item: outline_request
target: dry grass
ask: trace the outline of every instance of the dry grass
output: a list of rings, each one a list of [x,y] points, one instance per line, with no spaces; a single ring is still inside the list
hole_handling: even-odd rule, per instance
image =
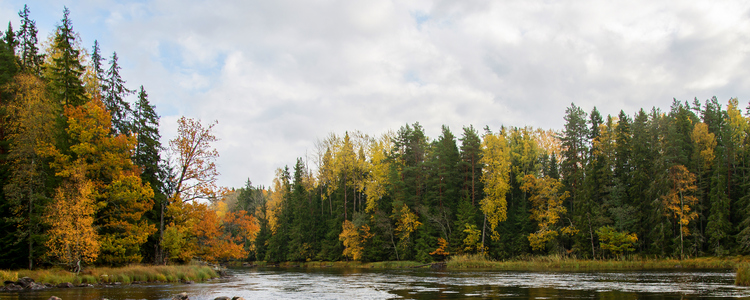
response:
[[[633,258],[618,260],[583,260],[554,255],[529,257],[523,260],[496,261],[489,259],[484,256],[476,255],[457,255],[450,257],[447,261],[447,269],[491,269],[495,270],[538,271],[548,270],[565,271],[588,271],[635,270],[677,269],[681,268],[698,269],[731,269],[743,262],[750,261],[750,259],[742,256],[721,258],[711,257],[680,260],[674,259],[645,259]]]
[[[737,285],[746,286],[750,286],[750,263],[742,263],[737,266],[737,269],[735,283]]]
[[[70,282],[74,284],[87,283],[93,284],[98,283],[110,283],[119,282],[124,284],[128,284],[135,281],[144,282],[166,282],[191,281],[201,282],[209,279],[218,277],[218,275],[211,267],[194,265],[176,266],[154,266],[132,265],[127,267],[115,268],[102,267],[98,268],[90,268],[77,275],[74,273],[58,268],[38,270],[26,270],[8,271],[0,270],[0,276],[3,280],[16,280],[21,277],[28,277],[33,278],[36,282],[56,284]]]

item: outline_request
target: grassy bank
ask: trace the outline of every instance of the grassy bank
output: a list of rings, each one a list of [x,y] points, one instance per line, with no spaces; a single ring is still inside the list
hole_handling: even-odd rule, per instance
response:
[[[343,261],[331,262],[321,261],[323,262],[315,261],[309,262],[284,262],[275,264],[263,262],[256,262],[251,265],[258,267],[274,267],[297,268],[365,268],[384,269],[407,268],[413,268],[424,264],[412,261],[396,261],[370,262],[366,263],[354,261]]]
[[[556,256],[532,257],[525,260],[499,261],[490,260],[481,255],[459,255],[448,258],[447,269],[490,269],[494,270],[537,271],[553,270],[558,271],[602,271],[635,270],[678,269],[684,268],[691,269],[732,269],[743,263],[750,261],[748,257],[726,257],[720,258],[716,257],[694,258],[682,260],[674,259],[636,259],[614,260],[583,260]]]
[[[47,283],[56,284],[68,282],[75,284],[85,283],[94,284],[119,282],[123,284],[129,284],[133,282],[165,282],[194,281],[199,282],[218,277],[218,275],[211,267],[195,265],[175,266],[146,266],[134,265],[118,268],[110,268],[104,267],[87,269],[77,275],[66,270],[57,268],[38,270],[20,270],[12,271],[0,270],[0,284],[6,280],[16,281],[18,278],[27,277],[31,278],[40,283]]]

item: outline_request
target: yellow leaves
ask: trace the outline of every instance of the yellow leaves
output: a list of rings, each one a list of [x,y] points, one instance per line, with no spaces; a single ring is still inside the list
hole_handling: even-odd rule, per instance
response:
[[[273,191],[269,198],[267,210],[267,219],[272,233],[276,234],[278,226],[278,216],[281,212],[283,200],[286,196],[287,191],[284,186],[283,171],[282,169],[276,169],[276,176],[273,180]]]
[[[628,234],[627,232],[620,232],[609,226],[598,228],[596,231],[600,241],[600,247],[613,253],[614,255],[619,256],[625,251],[631,252],[635,250],[634,246],[638,239],[635,233]]]
[[[487,251],[480,241],[481,237],[481,230],[478,229],[476,225],[472,224],[464,224],[466,228],[462,231],[468,235],[464,238],[463,243],[464,249],[463,247],[463,252],[470,253],[474,252],[483,253]]]
[[[386,191],[386,185],[388,178],[388,174],[390,167],[387,156],[387,151],[392,148],[393,143],[390,136],[386,134],[381,137],[381,139],[372,142],[368,149],[369,155],[371,158],[370,175],[366,184],[365,189],[367,197],[366,212],[371,212],[375,210],[377,205],[377,201],[385,195]]]
[[[707,170],[711,168],[712,165],[715,158],[714,150],[717,144],[717,142],[714,134],[708,131],[708,126],[704,123],[696,123],[692,132],[691,135],[693,142],[696,146],[695,149],[701,161],[701,166],[703,170]]]
[[[690,208],[698,203],[698,198],[692,194],[698,189],[695,184],[696,176],[688,171],[687,168],[681,165],[675,165],[669,169],[669,179],[672,186],[668,194],[661,197],[663,206],[677,219],[677,223],[681,225],[681,229],[684,235],[689,235],[687,227],[690,221],[698,217],[697,213]]]
[[[745,143],[750,125],[747,118],[742,116],[742,111],[738,107],[738,101],[736,97],[729,100],[727,108],[727,124],[729,127],[731,144],[739,150],[730,154],[737,157],[740,153],[744,153]]]
[[[93,183],[83,176],[83,169],[80,165],[68,179],[63,182],[56,190],[54,200],[48,207],[44,217],[45,223],[50,226],[46,245],[49,249],[49,255],[58,259],[73,269],[79,269],[81,263],[92,263],[99,254],[99,241],[93,226],[95,210],[93,194]]]
[[[397,218],[397,228],[394,230],[398,233],[400,241],[403,242],[409,239],[411,233],[418,230],[416,229],[423,224],[418,220],[418,216],[412,212],[406,204],[403,204],[398,211],[394,206],[394,213]]]
[[[569,196],[568,191],[562,192],[563,184],[554,178],[548,177],[537,178],[532,175],[527,175],[524,179],[524,184],[520,187],[523,191],[531,193],[529,200],[532,204],[531,213],[531,218],[536,221],[539,228],[537,232],[530,234],[528,238],[533,250],[542,250],[546,247],[546,243],[556,237],[560,233],[568,235],[572,235],[578,232],[572,225],[561,228],[557,226],[561,216],[568,212],[563,203]]]
[[[485,214],[490,225],[493,240],[498,241],[499,235],[496,230],[498,223],[506,220],[507,216],[507,202],[505,198],[506,194],[510,188],[509,182],[511,162],[510,161],[510,153],[507,141],[502,133],[498,134],[487,133],[484,137],[482,144],[482,157],[479,162],[484,165],[482,181],[484,185],[485,198],[480,203],[482,212]]]
[[[339,236],[339,240],[343,242],[345,248],[343,252],[343,255],[357,261],[361,260],[364,250],[363,244],[375,234],[370,233],[370,228],[367,224],[357,227],[349,220],[345,220],[342,225],[342,231]]]
[[[558,137],[562,134],[559,132],[551,129],[545,130],[538,128],[535,132],[535,136],[536,144],[550,156],[555,155],[556,157],[560,157],[562,147],[560,143],[560,139]]]

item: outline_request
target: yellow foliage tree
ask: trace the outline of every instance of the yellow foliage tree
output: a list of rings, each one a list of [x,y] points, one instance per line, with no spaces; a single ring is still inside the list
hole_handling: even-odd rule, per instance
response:
[[[371,143],[368,149],[369,155],[371,158],[370,175],[366,184],[365,190],[367,197],[366,212],[373,212],[377,206],[377,201],[381,199],[386,193],[386,185],[388,181],[388,174],[390,167],[388,160],[387,153],[392,147],[393,144],[390,135],[385,134],[378,140],[376,140]]]
[[[684,237],[690,234],[687,226],[690,221],[698,217],[698,214],[691,208],[698,203],[699,199],[692,194],[698,189],[695,183],[696,179],[695,175],[689,172],[687,168],[681,165],[675,165],[669,169],[669,179],[672,186],[668,194],[662,196],[662,203],[667,212],[671,212],[671,214],[677,221],[680,227],[680,246],[681,258],[684,258],[684,248],[683,241]]]
[[[533,250],[545,250],[546,244],[561,233],[569,235],[575,234],[578,231],[571,225],[559,228],[558,224],[562,215],[568,212],[563,203],[569,196],[568,191],[562,192],[563,184],[557,180],[551,177],[547,177],[537,178],[533,175],[527,175],[521,188],[522,190],[531,194],[528,200],[532,203],[531,214],[531,218],[537,222],[538,228],[536,232],[530,234],[528,238]]]
[[[507,219],[507,202],[505,197],[510,188],[509,182],[511,169],[510,152],[509,147],[503,132],[496,134],[488,133],[483,137],[482,146],[482,157],[479,162],[484,165],[482,180],[484,186],[485,198],[480,201],[481,209],[489,223],[493,240],[497,241],[500,237],[496,229],[499,223]],[[484,237],[482,243],[484,245]]]
[[[56,190],[53,203],[48,206],[44,216],[45,223],[49,225],[48,238],[46,245],[49,249],[49,255],[59,260],[77,273],[81,270],[81,264],[94,262],[99,253],[99,245],[98,236],[93,226],[95,213],[94,184],[83,176],[83,167],[79,166],[68,171],[69,175]]]
[[[701,170],[705,172],[711,168],[715,158],[714,150],[717,144],[716,138],[714,134],[709,132],[708,125],[704,123],[696,123],[691,134],[692,141],[696,145],[695,150],[697,156],[700,160],[700,164]]]
[[[80,106],[66,105],[64,115],[66,119],[67,127],[65,131],[70,145],[68,149],[59,149],[50,145],[44,150],[44,155],[55,159],[51,164],[56,176],[69,181],[75,176],[80,176],[90,181],[91,187],[90,193],[94,200],[93,209],[96,216],[94,224],[99,236],[100,258],[103,263],[116,264],[136,263],[141,261],[140,247],[155,230],[154,226],[147,223],[141,216],[150,209],[153,203],[153,191],[149,185],[141,182],[138,167],[133,164],[130,158],[136,139],[124,135],[110,136],[111,118],[98,96],[91,100]],[[82,182],[82,179],[76,179],[75,182]]]
[[[398,211],[394,206],[394,213],[397,219],[397,228],[394,230],[399,234],[399,239],[403,246],[407,246],[404,242],[409,240],[410,234],[417,230],[417,228],[423,224],[418,220],[418,216],[410,210],[411,209],[404,203]]]
[[[0,130],[5,133],[9,146],[7,159],[9,163],[11,175],[8,181],[3,183],[4,191],[9,204],[12,215],[19,220],[16,235],[25,237],[28,244],[29,269],[33,269],[34,237],[41,234],[39,218],[43,213],[40,208],[39,199],[48,198],[44,190],[44,178],[43,174],[45,166],[44,153],[54,139],[54,123],[59,113],[60,108],[47,95],[47,88],[42,79],[35,76],[23,73],[15,77],[11,84],[5,88],[15,96],[11,99],[7,99],[4,108],[8,118],[3,118]]]
[[[344,256],[356,261],[361,260],[364,250],[363,244],[375,234],[370,233],[370,228],[367,224],[357,227],[349,220],[345,220],[342,225],[342,231],[339,236],[339,240],[343,242],[345,248],[343,252]]]

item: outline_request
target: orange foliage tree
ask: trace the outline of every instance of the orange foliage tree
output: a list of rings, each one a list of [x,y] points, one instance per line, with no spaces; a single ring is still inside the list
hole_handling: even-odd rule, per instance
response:
[[[253,243],[260,229],[256,219],[244,211],[226,213],[221,218],[217,211],[211,209],[205,203],[192,202],[188,203],[176,202],[168,208],[168,213],[173,221],[166,229],[163,244],[171,259],[177,261],[188,262],[195,256],[205,261],[212,262],[234,259],[241,259],[247,257],[248,251],[245,246]]]
[[[56,190],[53,203],[48,206],[44,216],[45,223],[49,225],[48,238],[46,245],[49,249],[48,255],[59,260],[76,273],[81,270],[81,263],[91,263],[99,256],[99,241],[93,225],[96,205],[93,195],[93,183],[83,176],[83,167],[69,169],[69,175]]]
[[[101,253],[99,257],[102,263],[117,265],[140,262],[142,258],[140,254],[140,247],[155,230],[154,226],[147,223],[142,215],[152,206],[154,194],[148,183],[142,183],[139,174],[139,169],[132,163],[130,156],[135,144],[134,138],[123,135],[111,136],[111,118],[96,94],[95,98],[80,106],[65,106],[65,114],[67,125],[66,131],[70,147],[62,150],[52,146],[48,147],[46,155],[55,159],[51,165],[56,171],[56,176],[72,182],[83,182],[82,179],[71,179],[78,174],[91,182],[90,193],[95,203],[93,208],[96,218],[94,224],[98,233]],[[74,188],[88,184],[69,184],[62,187]],[[75,194],[71,191],[64,191],[64,195]]]

